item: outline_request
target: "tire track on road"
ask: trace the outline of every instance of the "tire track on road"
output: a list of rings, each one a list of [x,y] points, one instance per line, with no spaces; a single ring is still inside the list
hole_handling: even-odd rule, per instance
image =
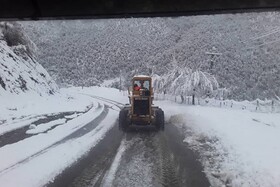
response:
[[[116,124],[98,145],[91,150],[89,154],[65,171],[52,183],[47,187],[69,186],[74,187],[95,186],[93,187],[106,186],[117,186],[121,187],[128,186],[154,186],[158,187],[173,186],[209,187],[210,185],[204,173],[201,164],[197,161],[198,157],[189,149],[184,145],[179,132],[174,125],[168,124],[165,132],[158,132],[151,128],[144,129],[125,133],[118,131]],[[122,141],[125,147],[120,146]]]
[[[115,186],[123,187],[128,186],[157,186],[170,187],[168,186],[177,187],[181,186],[202,187],[206,187],[210,186],[208,180],[203,172],[203,168],[198,160],[198,155],[191,151],[187,146],[183,144],[183,138],[175,126],[167,124],[164,132],[158,132],[151,128],[146,128],[139,131],[139,129],[125,133],[125,137],[126,143],[131,144],[124,152],[121,159],[114,179],[112,183]]]
[[[83,187],[88,186],[97,187],[101,185],[103,179],[110,167],[116,154],[121,142],[123,135],[123,133],[118,130],[117,122],[112,129],[108,131],[106,136],[82,158],[68,168],[55,178],[56,179],[45,186],[50,187],[59,187],[63,186],[76,187]]]
[[[80,93],[83,95],[86,95],[99,100],[104,101],[108,103],[112,104],[120,109],[126,104],[124,104],[113,100],[98,96],[87,94]]]
[[[198,156],[187,147],[183,142],[183,138],[177,128],[171,124],[167,124],[164,132],[158,132],[153,128],[138,128],[124,133],[118,130],[116,124],[97,145],[91,149],[90,153],[69,168],[56,178],[54,182],[49,184],[48,187],[67,186],[75,187],[88,186],[104,186],[108,183],[114,186],[175,186],[207,187],[211,185],[203,172],[203,168],[198,160]],[[121,109],[120,103],[97,96],[88,95],[94,98],[117,106]],[[122,140],[127,145],[124,150],[120,147]],[[118,156],[118,153],[121,152],[121,156]]]

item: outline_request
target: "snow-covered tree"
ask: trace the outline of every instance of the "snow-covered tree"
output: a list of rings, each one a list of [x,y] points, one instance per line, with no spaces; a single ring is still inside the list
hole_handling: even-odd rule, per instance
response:
[[[163,76],[155,75],[153,77],[154,85],[153,85],[156,92],[174,94],[174,95],[189,96],[193,94],[195,92],[196,95],[201,96],[208,94],[213,94],[213,91],[217,90],[219,86],[218,82],[217,82],[216,78],[208,73],[197,70],[198,71],[193,71],[190,69],[186,68],[182,69],[176,68],[167,74],[161,75]]]
[[[176,73],[171,63],[176,59],[178,68],[188,72],[190,68],[194,78],[198,76],[203,81],[203,75],[209,79],[210,75],[214,76],[219,83],[219,87],[229,91],[228,97],[237,100],[275,98],[275,95],[280,95],[280,73],[279,38],[280,12],[265,12],[260,13],[234,14],[170,18],[151,18],[100,20],[50,21],[22,22],[23,27],[34,41],[40,50],[39,56],[40,62],[60,84],[85,85],[91,85],[93,78],[97,80],[96,85],[108,79],[113,79],[120,76],[120,69],[127,73],[125,78],[129,81],[136,71],[142,74],[156,74],[162,77]],[[213,58],[208,52],[222,54]],[[79,67],[75,64],[78,58],[80,60]],[[207,85],[207,80],[203,85]],[[83,76],[79,76],[82,72]]]
[[[0,22],[1,33],[3,40],[5,40],[8,46],[13,47],[14,47],[16,52],[19,53],[24,53],[33,58],[35,58],[37,54],[37,48],[35,44],[30,39],[23,30],[22,25],[16,22]]]

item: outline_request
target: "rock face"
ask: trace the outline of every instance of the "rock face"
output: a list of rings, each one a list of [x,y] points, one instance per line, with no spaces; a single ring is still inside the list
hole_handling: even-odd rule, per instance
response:
[[[58,91],[58,87],[52,79],[48,73],[36,60],[35,49],[34,45],[24,34],[21,30],[20,26],[12,24],[0,23],[0,96],[11,94],[18,94],[26,92],[34,92],[40,95],[48,95],[53,94]]]

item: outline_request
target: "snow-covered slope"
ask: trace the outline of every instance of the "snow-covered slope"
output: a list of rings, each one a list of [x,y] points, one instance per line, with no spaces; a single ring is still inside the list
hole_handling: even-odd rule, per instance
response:
[[[20,41],[24,35],[17,26],[9,24],[5,24],[5,28],[1,24],[0,33],[0,96],[11,94],[18,94],[31,91],[41,95],[48,94],[46,95],[52,94],[58,90],[56,83],[52,79],[46,70],[36,61],[35,56],[32,52],[29,51],[28,46],[26,46],[24,42]],[[25,41],[29,39],[24,38]]]
[[[233,14],[205,16],[196,16],[172,18],[161,18],[97,20],[51,21],[22,22],[27,32],[37,45],[41,52],[40,56],[40,62],[49,72],[58,84],[68,84],[86,86],[96,85],[105,80],[117,78],[122,74],[124,80],[129,80],[134,74],[144,74],[148,75],[155,74],[162,76],[173,71],[172,62],[176,60],[179,68],[189,68],[195,71],[207,72],[216,77],[220,87],[225,88],[230,91],[228,97],[230,99],[242,100],[246,99],[251,100],[269,98],[274,98],[280,95],[280,87],[279,38],[280,16],[279,12],[265,12],[261,13]]]

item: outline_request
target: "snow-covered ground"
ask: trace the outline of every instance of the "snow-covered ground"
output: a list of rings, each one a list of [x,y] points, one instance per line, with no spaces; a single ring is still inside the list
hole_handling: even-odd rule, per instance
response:
[[[280,99],[268,100],[263,100],[257,99],[253,101],[249,101],[247,100],[243,101],[227,100],[229,99],[223,100],[212,98],[203,98],[195,97],[195,104],[197,105],[214,107],[227,108],[242,110],[246,110],[254,112],[266,113],[269,112],[276,113],[280,113]],[[177,96],[166,94],[155,94],[155,99],[158,100],[167,100],[179,103],[181,104],[181,103],[185,104],[192,105],[192,96],[186,96],[184,97],[184,101],[182,101],[181,96]]]
[[[194,150],[200,153],[202,162],[205,168],[205,171],[213,186],[220,186],[223,184],[230,184],[237,187],[242,186],[270,186],[280,186],[280,166],[279,168],[280,158],[279,156],[280,152],[280,113],[266,113],[252,112],[245,110],[229,109],[213,107],[191,106],[186,106],[175,104],[168,102],[159,102],[165,112],[167,118],[171,123],[177,125],[185,134],[185,142]]]
[[[3,134],[25,126],[33,125],[34,120],[45,114],[66,112],[70,111],[74,113],[61,119],[57,119],[52,123],[44,123],[27,130],[32,136],[19,141],[0,147],[0,186],[42,186],[52,180],[68,166],[72,164],[99,142],[114,125],[118,116],[118,109],[115,104],[128,103],[127,93],[112,88],[96,87],[84,88],[78,87],[61,89],[59,94],[52,95],[44,98],[26,94],[4,99],[0,98],[0,112],[1,116],[0,131]],[[185,135],[185,142],[195,151],[199,153],[202,164],[212,186],[221,186],[225,184],[232,184],[232,186],[260,186],[265,187],[280,186],[280,156],[280,135],[280,113],[262,113],[239,109],[182,105],[169,101],[156,101],[156,104],[164,109],[167,125],[176,125]],[[86,125],[105,113],[107,104],[109,107],[105,118],[90,131],[85,131]],[[73,132],[81,130],[83,135],[78,135]],[[107,102],[101,98],[108,98]],[[47,130],[47,133],[39,133]],[[54,126],[59,123],[63,125]]]
[[[42,97],[37,94],[32,92],[24,93],[17,95],[13,94],[0,98],[1,105],[0,110],[0,124],[1,126],[0,131],[0,135],[27,125],[39,119],[44,118],[45,115],[54,114],[64,112],[83,112],[87,110],[91,107],[92,103],[90,98],[86,96],[74,94],[70,95],[61,91],[62,93],[53,95]]]
[[[4,145],[0,149],[0,182],[1,186],[38,186],[43,186],[64,170],[68,166],[72,164],[98,143],[105,135],[107,131],[113,127],[118,115],[118,111],[114,110],[110,110],[106,113],[106,106],[110,104],[93,98],[88,95],[76,93],[78,89],[62,89],[59,94],[45,97],[36,97],[36,95],[29,94],[13,95],[13,99],[9,98],[0,98],[2,104],[0,108],[1,112],[1,118],[0,131],[3,136],[6,133],[14,131],[25,126],[32,127],[26,131],[26,134],[32,134],[33,136],[25,138],[17,142]],[[32,125],[34,121],[38,120],[42,116],[55,113],[70,112],[76,112],[71,115],[67,115],[62,118],[50,122],[37,125]],[[100,118],[105,112],[107,117],[100,123],[94,124],[93,120]],[[95,129],[87,130],[89,122],[92,126],[96,125]],[[91,88],[92,92],[88,91],[87,94],[91,94],[97,91]],[[106,94],[112,93],[111,89],[107,89]]]

